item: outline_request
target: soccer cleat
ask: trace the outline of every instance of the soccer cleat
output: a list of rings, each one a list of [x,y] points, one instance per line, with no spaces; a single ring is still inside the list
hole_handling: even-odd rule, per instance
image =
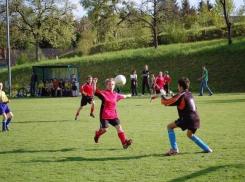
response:
[[[129,148],[127,147],[130,146],[132,144],[133,140],[131,139],[127,140],[123,143],[123,148],[125,149]]]
[[[169,156],[174,155],[179,153],[179,150],[177,149],[169,149],[171,150],[163,155],[165,156]]]
[[[144,94],[142,94],[141,97],[144,97]]]
[[[95,134],[94,139],[95,143],[98,143],[99,137],[97,135],[97,131],[95,131]]]
[[[205,150],[204,153],[213,153],[213,150],[209,148],[206,152]]]
[[[90,113],[90,116],[94,118],[95,118],[94,114]]]
[[[214,95],[212,94],[208,95],[210,96]]]
[[[78,119],[78,115],[76,115],[75,118],[76,121]]]
[[[150,103],[152,103],[152,98],[150,98]]]
[[[10,129],[8,125],[6,127],[7,132],[8,131],[10,131]]]

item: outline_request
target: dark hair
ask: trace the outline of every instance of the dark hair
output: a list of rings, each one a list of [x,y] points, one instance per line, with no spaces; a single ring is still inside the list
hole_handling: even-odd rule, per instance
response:
[[[182,86],[184,90],[187,89],[189,89],[190,84],[190,80],[188,78],[184,77],[183,77],[179,79],[178,82],[178,83],[181,88]]]
[[[132,73],[133,74],[136,70],[133,70]]]

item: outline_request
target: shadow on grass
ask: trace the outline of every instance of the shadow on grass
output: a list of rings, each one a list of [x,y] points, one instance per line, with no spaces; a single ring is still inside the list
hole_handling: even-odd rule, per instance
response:
[[[57,120],[55,121],[15,121],[12,123],[49,123],[62,122],[71,122],[71,120]]]
[[[116,148],[112,148],[110,149],[85,149],[85,151],[111,151],[120,150],[122,149]]]
[[[208,100],[198,101],[198,103],[220,103],[218,104],[227,103],[232,103],[245,102],[245,99],[231,99],[227,100]]]
[[[73,161],[78,162],[88,161],[92,162],[101,161],[106,161],[123,160],[132,160],[144,158],[151,157],[165,157],[164,154],[152,154],[148,155],[133,156],[125,157],[110,157],[98,158],[94,158],[78,157],[67,157],[63,159],[59,160],[33,160],[29,162],[75,162]],[[168,158],[167,156],[166,159]]]
[[[189,181],[190,179],[195,180],[194,178],[216,171],[220,169],[232,167],[237,168],[242,168],[242,170],[245,166],[245,164],[232,164],[230,165],[216,166],[207,168],[194,173],[190,174],[177,178],[176,178],[172,180],[167,181],[170,182],[178,182]]]
[[[73,151],[76,149],[74,148],[67,148],[67,149],[51,150],[29,150],[21,149],[10,151],[6,151],[0,152],[0,156],[2,154],[13,154],[28,153],[35,153],[46,152],[50,153],[55,152],[68,152]]]

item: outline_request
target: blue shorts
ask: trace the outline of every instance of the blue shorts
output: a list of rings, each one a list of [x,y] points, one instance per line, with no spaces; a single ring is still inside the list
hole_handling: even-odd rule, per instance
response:
[[[2,113],[6,113],[6,114],[11,112],[11,111],[7,104],[5,103],[0,103],[0,115],[4,114]]]

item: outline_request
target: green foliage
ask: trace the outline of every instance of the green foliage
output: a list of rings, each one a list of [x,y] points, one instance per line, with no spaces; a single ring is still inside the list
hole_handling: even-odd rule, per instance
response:
[[[101,101],[95,97],[95,119],[89,116],[90,106],[82,108],[78,121],[73,120],[80,102],[80,98],[12,98],[9,105],[14,115],[13,119],[9,125],[10,132],[0,132],[0,162],[5,165],[0,165],[1,175],[1,181],[7,182],[20,181],[45,181],[54,182],[77,181],[104,181],[108,182],[117,181],[154,182],[165,181],[172,182],[195,181],[203,182],[208,181],[227,181],[231,182],[244,181],[245,156],[244,129],[244,107],[245,95],[226,94],[216,95],[211,96],[195,97],[196,104],[201,120],[201,126],[195,134],[205,143],[213,149],[214,153],[205,154],[194,142],[187,138],[186,133],[177,128],[175,130],[176,138],[180,151],[179,155],[166,157],[162,155],[170,149],[166,125],[178,118],[176,107],[165,107],[160,105],[160,98],[155,99],[151,105],[149,101],[149,97],[125,99],[118,102],[117,111],[127,138],[133,138],[133,143],[127,150],[123,149],[114,127],[110,126],[106,134],[102,135],[97,145],[93,140],[95,130],[99,129],[99,113]]]
[[[168,44],[177,43],[186,42],[188,40],[188,36],[187,32],[184,27],[177,22],[173,22],[172,24],[166,24],[164,27],[165,33],[167,33],[160,37],[159,43],[162,44]]]
[[[28,62],[27,55],[28,54],[22,53],[24,54],[20,54],[22,55],[16,58],[17,65],[20,65]]]
[[[243,46],[245,42],[245,38],[239,37],[234,39],[233,45],[227,45],[226,39],[191,43],[185,44],[179,44],[160,46],[156,49],[152,48],[145,48],[133,50],[128,50],[92,55],[93,56],[75,57],[69,59],[49,60],[34,64],[35,65],[72,65],[80,67],[80,85],[85,82],[88,74],[99,78],[98,84],[100,88],[104,88],[104,80],[110,77],[114,77],[119,74],[125,75],[127,79],[127,84],[123,87],[123,91],[130,92],[129,76],[133,70],[136,70],[138,75],[139,92],[141,92],[142,77],[140,76],[145,64],[149,65],[150,72],[156,74],[159,70],[163,71],[168,70],[170,75],[172,78],[172,84],[176,83],[179,77],[186,76],[192,81],[191,90],[195,91],[199,90],[200,83],[195,81],[201,76],[201,67],[204,63],[209,71],[209,85],[214,93],[221,92],[245,92],[245,88],[243,85],[245,78],[243,72],[245,69],[245,63],[244,59],[245,55],[245,47]],[[33,64],[24,64],[24,65],[12,67],[11,71],[13,84],[24,82],[29,84],[30,76]],[[6,68],[5,70],[0,71],[0,76],[2,80],[7,80],[8,75]],[[178,89],[171,84],[170,89],[176,90]]]

